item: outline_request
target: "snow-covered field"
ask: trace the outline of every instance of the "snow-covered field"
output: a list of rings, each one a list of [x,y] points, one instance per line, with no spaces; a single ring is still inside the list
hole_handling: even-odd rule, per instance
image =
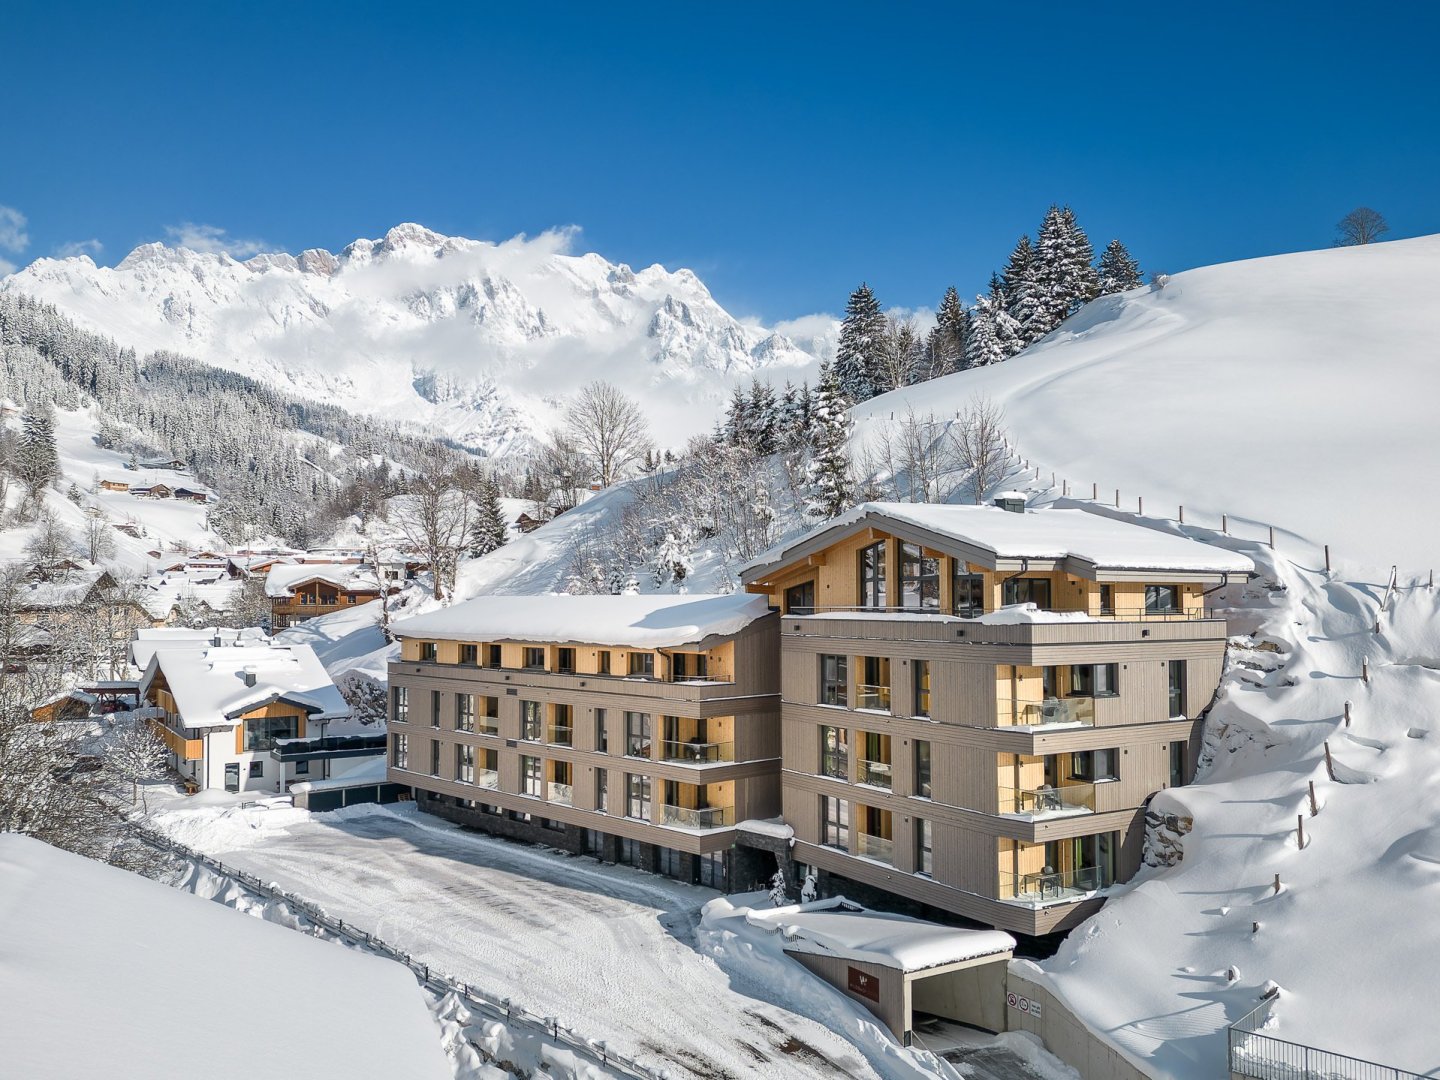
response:
[[[533,1011],[554,1015],[586,1036],[606,1038],[611,1047],[684,1077],[925,1077],[939,1074],[935,1062],[895,1046],[864,1011],[811,977],[792,961],[748,964],[745,947],[702,925],[701,909],[716,893],[653,875],[465,832],[410,808],[357,807],[315,816],[294,809],[237,810],[218,799],[174,801],[154,818],[156,825],[184,842],[279,885],[494,997],[509,997]]]

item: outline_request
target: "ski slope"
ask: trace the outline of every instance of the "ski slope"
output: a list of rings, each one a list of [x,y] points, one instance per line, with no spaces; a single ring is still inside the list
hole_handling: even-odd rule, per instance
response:
[[[862,439],[907,411],[951,417],[979,393],[1003,405],[1012,440],[1048,487],[1052,471],[1087,498],[1097,483],[1101,500],[1112,504],[1118,487],[1123,508],[1174,517],[1183,503],[1187,521],[1218,525],[1222,513],[1242,536],[1262,536],[1273,523],[1285,538],[1330,545],[1336,565],[1426,571],[1440,561],[1440,510],[1434,500],[1413,497],[1434,479],[1439,462],[1433,416],[1440,378],[1440,235],[1389,243],[1284,255],[1196,269],[1175,275],[1163,288],[1149,287],[1095,301],[1044,339],[1009,361],[883,395],[854,409]]]

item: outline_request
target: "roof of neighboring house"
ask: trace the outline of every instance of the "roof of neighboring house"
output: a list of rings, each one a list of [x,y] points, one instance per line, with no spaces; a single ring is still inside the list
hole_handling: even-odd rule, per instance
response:
[[[88,564],[80,569],[67,570],[58,580],[29,582],[19,590],[18,605],[21,610],[44,610],[70,607],[85,601],[97,586],[113,584],[113,579],[104,568]]]
[[[198,648],[218,638],[225,645],[247,644],[258,646],[270,641],[269,635],[261,628],[232,629],[228,628],[215,628],[160,627],[136,629],[129,647],[131,664],[143,670],[148,666],[155,652],[162,648],[187,647]]]
[[[350,717],[350,708],[310,646],[265,640],[264,644],[240,639],[234,644],[215,645],[190,641],[162,642],[153,652],[141,680],[142,693],[147,691],[157,675],[162,674],[184,724],[190,727],[224,727],[238,724],[242,714],[278,700],[292,704],[316,720],[340,721]],[[334,735],[347,733],[333,726],[327,733]],[[248,675],[254,675],[253,685],[247,684]]]
[[[266,594],[273,598],[283,598],[293,596],[296,588],[310,581],[322,581],[344,590],[379,591],[380,586],[374,572],[367,566],[356,563],[331,564],[314,563],[310,564],[278,565],[272,568],[266,576]]]
[[[751,583],[791,562],[817,552],[868,525],[923,543],[947,546],[971,562],[991,567],[1030,560],[1071,564],[1075,571],[1156,571],[1203,575],[1253,572],[1254,564],[1246,556],[1185,537],[1077,509],[1041,509],[1017,513],[990,506],[872,502],[860,505],[805,534],[776,546],[741,568],[742,579]]]
[[[479,641],[574,642],[641,649],[669,648],[696,643],[709,637],[734,635],[770,611],[764,596],[737,593],[722,595],[598,595],[484,596],[440,610],[400,621],[392,627],[399,637]]]

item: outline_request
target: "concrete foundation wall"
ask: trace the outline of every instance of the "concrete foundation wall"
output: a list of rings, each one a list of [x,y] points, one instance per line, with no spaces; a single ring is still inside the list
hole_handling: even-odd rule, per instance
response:
[[[911,984],[912,1011],[916,1013],[930,1013],[993,1032],[1006,1030],[1006,964],[996,962],[948,972],[937,976],[914,978]]]
[[[1006,1015],[1006,1029],[1028,1031],[1041,1038],[1048,1050],[1086,1078],[1105,1078],[1109,1080],[1150,1080],[1150,1076],[1085,1027],[1063,1003],[1045,988],[1017,974],[1012,967],[1007,978],[1008,992],[1041,1004],[1040,1019],[1005,1005],[1003,994],[1000,999]]]

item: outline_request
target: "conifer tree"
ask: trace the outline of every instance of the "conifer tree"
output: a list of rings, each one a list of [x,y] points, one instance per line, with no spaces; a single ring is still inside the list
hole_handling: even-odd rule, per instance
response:
[[[811,459],[808,470],[809,493],[807,514],[819,518],[832,518],[853,505],[853,485],[848,445],[850,429],[849,404],[835,369],[826,362],[821,368],[815,396],[810,433]]]
[[[1026,343],[1036,340],[1053,330],[1060,322],[1097,294],[1098,285],[1093,265],[1093,251],[1087,236],[1077,223],[1071,210],[1052,205],[1042,223],[1035,246],[1033,265],[1035,308],[1032,317],[1024,323]]]
[[[1101,256],[1098,269],[1098,286],[1100,295],[1108,295],[1139,287],[1143,282],[1143,274],[1137,262],[1131,255],[1120,240],[1114,238],[1108,244]]]
[[[1000,280],[1000,287],[1004,295],[1004,310],[1022,327],[1029,327],[1035,316],[1038,303],[1035,291],[1035,253],[1028,235],[1023,235],[1012,250]],[[991,293],[995,293],[995,287],[992,279]]]
[[[1005,310],[1003,293],[997,289],[989,294],[977,297],[976,304],[969,317],[966,356],[971,367],[1000,363],[1024,347],[1022,328]]]
[[[499,487],[493,478],[485,477],[480,481],[476,495],[476,515],[472,524],[468,552],[473,557],[478,557],[495,550],[504,545],[508,538],[507,522],[500,500]]]
[[[24,415],[15,453],[15,473],[25,486],[30,499],[35,500],[46,486],[58,478],[60,474],[53,415],[48,409],[43,408]]]
[[[835,375],[844,394],[852,403],[867,400],[875,395],[883,355],[887,345],[887,321],[873,292],[866,283],[862,283],[850,296],[842,323],[835,361]]]

